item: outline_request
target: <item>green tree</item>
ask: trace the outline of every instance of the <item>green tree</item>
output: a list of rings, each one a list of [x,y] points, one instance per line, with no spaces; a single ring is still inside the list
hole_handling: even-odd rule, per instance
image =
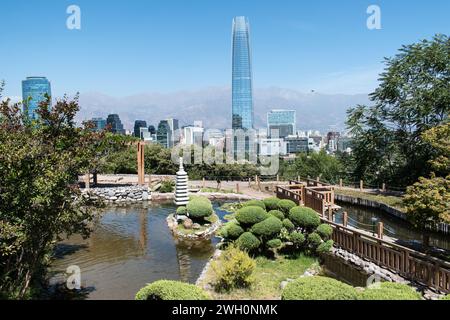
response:
[[[38,119],[30,123],[25,121],[20,111],[20,104],[12,104],[7,100],[0,103],[0,250],[0,295],[12,298],[23,298],[28,296],[30,287],[39,282],[45,274],[48,259],[54,244],[63,235],[68,236],[75,233],[87,236],[92,215],[88,200],[81,197],[77,184],[78,174],[86,169],[91,160],[88,146],[94,143],[96,138],[85,128],[79,128],[75,126],[74,118],[79,108],[77,99],[70,101],[65,97],[50,108],[50,100],[48,96],[46,101],[41,104],[38,111]]]
[[[381,177],[391,185],[407,186],[417,181],[418,177],[427,175],[430,171],[430,165],[429,161],[433,155],[433,150],[423,138],[421,133],[444,122],[449,113],[450,107],[450,38],[445,35],[437,35],[431,40],[424,40],[411,45],[403,46],[395,57],[385,59],[386,68],[380,76],[380,85],[371,96],[372,106],[357,106],[349,110],[347,125],[354,137],[353,146],[353,172],[356,180],[363,179],[371,184]]]

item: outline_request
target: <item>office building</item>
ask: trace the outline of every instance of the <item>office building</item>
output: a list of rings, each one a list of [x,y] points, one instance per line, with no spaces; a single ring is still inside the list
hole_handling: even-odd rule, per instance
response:
[[[134,126],[134,136],[138,138],[143,139],[143,138],[141,134],[141,128],[146,128],[148,132],[148,130],[146,121],[142,120],[136,120]]]
[[[28,77],[22,81],[22,89],[23,109],[23,113],[29,120],[33,120],[37,119],[37,111],[41,102],[45,101],[47,98],[47,96],[51,98],[51,85],[47,78],[43,77]]]
[[[187,126],[183,128],[184,144],[187,145],[193,145],[202,146],[203,144],[203,137],[204,129],[201,127],[191,126]]]
[[[241,16],[233,18],[232,29],[232,129],[253,129],[253,107],[252,84],[251,46],[250,45],[250,30],[248,18]]]
[[[106,124],[106,119],[100,118],[92,118],[90,121],[93,123],[94,127],[93,126],[92,131],[99,132],[105,129],[107,122]]]
[[[166,148],[170,148],[172,146],[170,141],[172,140],[171,129],[168,120],[161,120],[159,124],[158,123],[158,128],[156,134],[157,142]]]
[[[274,130],[278,132],[278,138],[284,138],[290,135],[294,135],[296,132],[296,110],[273,110],[267,113],[267,121],[268,135],[272,137],[272,131]]]
[[[108,123],[106,124],[110,126],[110,131],[113,133],[125,135],[127,133],[126,132],[120,119],[119,115],[115,114],[108,115],[106,122]]]

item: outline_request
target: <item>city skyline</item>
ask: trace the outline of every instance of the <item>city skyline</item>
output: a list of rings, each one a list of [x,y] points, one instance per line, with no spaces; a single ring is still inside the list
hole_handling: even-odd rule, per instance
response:
[[[228,1],[224,3],[200,1],[186,3],[179,1],[159,2],[133,1],[133,5],[120,1],[112,3],[85,1],[77,1],[82,13],[81,30],[68,30],[65,25],[67,17],[66,8],[71,4],[68,0],[54,3],[3,0],[2,7],[8,14],[0,23],[0,32],[9,49],[0,52],[0,59],[3,63],[0,78],[6,80],[5,95],[20,97],[19,81],[29,75],[45,75],[55,83],[53,91],[56,98],[66,94],[95,92],[122,97],[144,92],[157,92],[164,93],[182,90],[195,90],[211,86],[228,86],[230,82],[229,21],[233,16],[246,15],[252,22],[254,50],[259,53],[253,60],[255,80],[254,87],[258,88],[275,86],[304,92],[339,93],[349,94],[368,93],[376,86],[383,58],[394,54],[399,46],[433,36],[436,32],[446,33],[449,29],[447,14],[450,8],[448,1],[435,1],[432,6],[423,3],[400,1],[378,1],[382,14],[382,30],[367,30],[366,23],[368,2],[355,0],[339,3],[322,0],[314,3],[292,1],[264,3]],[[34,59],[26,59],[31,45]],[[136,17],[131,21],[123,22],[126,16]],[[39,20],[39,28],[32,27]],[[43,36],[52,40],[45,42]]]

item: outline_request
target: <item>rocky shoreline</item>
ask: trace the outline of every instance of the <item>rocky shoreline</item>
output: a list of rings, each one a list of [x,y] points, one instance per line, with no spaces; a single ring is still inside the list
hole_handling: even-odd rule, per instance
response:
[[[217,221],[207,226],[206,230],[196,229],[194,224],[192,227],[192,233],[185,233],[181,232],[178,228],[179,222],[181,223],[185,219],[181,219],[175,214],[170,214],[166,219],[169,228],[175,236],[181,239],[188,240],[207,240],[212,238],[217,230],[219,229],[222,224],[219,218],[217,216]]]

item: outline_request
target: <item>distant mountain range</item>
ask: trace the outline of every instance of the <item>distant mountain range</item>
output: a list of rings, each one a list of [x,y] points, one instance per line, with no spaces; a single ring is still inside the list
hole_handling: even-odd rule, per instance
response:
[[[180,126],[191,124],[196,120],[202,120],[205,127],[221,129],[231,127],[231,92],[230,88],[213,87],[195,91],[183,91],[171,93],[145,93],[121,98],[117,98],[98,93],[84,93],[80,95],[81,110],[77,118],[78,122],[95,117],[101,117],[106,118],[109,113],[118,113],[126,129],[132,129],[136,119],[145,120],[156,127],[161,119],[172,118],[180,119]],[[254,94],[255,127],[259,128],[266,128],[266,113],[272,109],[293,109],[297,111],[297,130],[315,130],[326,131],[331,129],[340,130],[345,129],[346,110],[352,106],[369,103],[368,95],[364,94],[351,95],[339,94],[304,93],[289,89],[273,88],[255,89]]]

